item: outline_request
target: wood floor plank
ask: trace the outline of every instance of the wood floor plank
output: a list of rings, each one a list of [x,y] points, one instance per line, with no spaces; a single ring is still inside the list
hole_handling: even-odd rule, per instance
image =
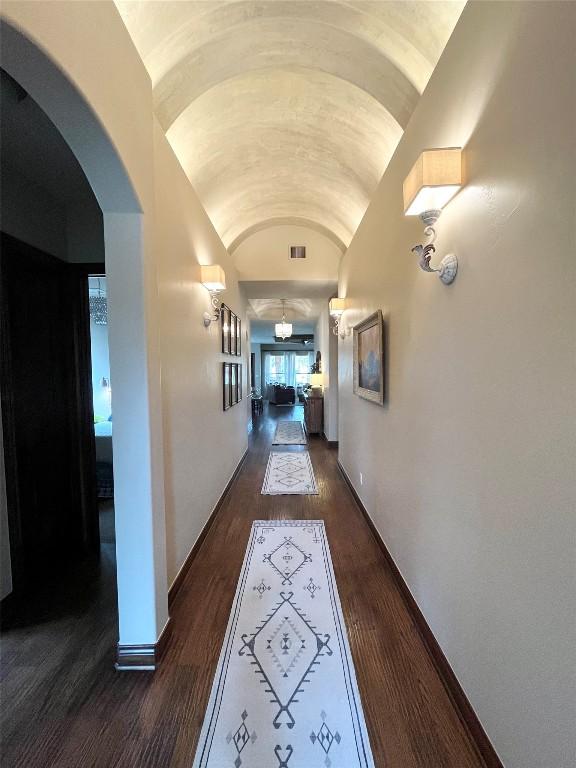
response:
[[[113,661],[116,627],[113,559],[108,555],[91,575],[90,595],[62,595],[55,601],[44,595],[43,613],[30,609],[20,625],[3,630],[2,764],[4,768],[190,768],[202,723],[253,519],[324,519],[376,766],[380,768],[483,768],[483,763],[450,700],[398,588],[393,575],[337,467],[337,452],[320,438],[310,438],[309,447],[319,490],[318,496],[261,496],[260,491],[277,419],[302,418],[301,409],[270,408],[254,422],[248,456],[186,576],[172,606],[173,632],[162,666],[156,673],[114,672]],[[282,446],[282,450],[301,451],[301,446]]]

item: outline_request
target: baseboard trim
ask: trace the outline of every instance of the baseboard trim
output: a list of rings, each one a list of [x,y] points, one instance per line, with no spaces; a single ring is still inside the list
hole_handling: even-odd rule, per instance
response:
[[[337,441],[329,440],[324,432],[323,431],[321,435],[323,439],[327,443],[330,448],[338,448],[339,444],[339,441]]]
[[[240,471],[248,454],[248,449],[246,449],[238,464],[208,519],[191,549],[168,591],[168,605],[170,609],[195,558],[218,513],[222,507],[223,503]]]
[[[391,570],[429,654],[459,717],[487,768],[503,768],[503,765],[448,661],[389,551],[385,543],[340,461],[338,459],[338,466],[342,475],[350,490]]]
[[[157,668],[165,652],[172,629],[172,623],[169,617],[157,642],[151,644],[129,645],[117,644],[117,656],[115,665],[116,671],[155,671]]]

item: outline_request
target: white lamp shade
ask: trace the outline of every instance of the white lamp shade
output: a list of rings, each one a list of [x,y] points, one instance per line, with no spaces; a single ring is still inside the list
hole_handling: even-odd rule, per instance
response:
[[[319,373],[314,373],[316,374],[311,374],[310,378],[310,382],[313,387],[318,387],[322,386],[323,382],[323,374]]]
[[[403,191],[404,211],[406,215],[419,215],[425,211],[432,210],[441,210],[454,196],[463,184],[462,157],[462,150],[457,148],[424,150],[420,155],[404,182]]]
[[[342,315],[346,307],[346,300],[342,298],[332,298],[329,303],[329,312],[331,316],[336,316],[338,317]]]
[[[200,281],[208,291],[222,291],[226,288],[224,271],[221,266],[216,264],[214,265],[201,266],[200,269],[201,274]]]
[[[283,338],[289,338],[292,334],[292,324],[283,322],[281,323],[275,323],[275,333],[276,337]]]

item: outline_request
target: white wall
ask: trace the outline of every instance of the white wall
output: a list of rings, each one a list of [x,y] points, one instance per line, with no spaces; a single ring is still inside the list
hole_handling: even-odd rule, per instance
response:
[[[9,1],[2,4],[2,14],[12,25],[2,30],[2,66],[25,89],[52,120],[80,162],[102,209],[109,294],[110,367],[114,385],[114,433],[116,538],[120,643],[124,645],[154,643],[167,620],[167,597],[165,547],[162,412],[157,307],[156,255],[154,249],[154,206],[152,95],[149,77],[112,2],[81,2],[23,3]]]
[[[352,326],[380,307],[389,326],[389,400],[383,408],[352,395],[352,337],[340,344],[340,458],[507,768],[569,768],[575,764],[575,630],[575,353],[576,305],[574,205],[576,190],[574,127],[576,123],[576,6],[572,3],[473,2],[466,7],[342,264],[339,292],[351,303],[342,320]],[[420,222],[402,216],[402,183],[422,148],[465,145],[469,183],[444,211],[438,225],[438,253],[457,252],[461,267],[454,285],[445,288],[435,276],[420,271],[410,248],[423,237]]]
[[[243,402],[224,412],[222,404],[222,361],[238,362],[243,364],[243,391],[245,399],[249,394],[247,361],[250,345],[246,338],[245,300],[240,293],[233,261],[221,242],[158,124],[155,120],[156,241],[160,306],[160,343],[162,362],[163,417],[165,444],[165,485],[168,582],[173,581],[247,447],[247,409]],[[221,299],[242,319],[242,358],[221,354],[221,323],[214,323],[206,330],[201,315],[210,309],[209,295],[198,281],[199,264],[219,263],[226,272],[226,290]]]
[[[245,321],[244,302],[239,292],[233,264],[153,117],[151,82],[112,2],[54,2],[49,4],[5,2],[2,11],[12,24],[41,46],[74,83],[77,90],[63,89],[58,75],[32,50],[21,56],[17,35],[3,34],[4,62],[10,65],[9,72],[48,114],[78,157],[104,212],[104,233],[109,304],[110,371],[114,386],[114,455],[120,637],[122,645],[155,642],[166,621],[167,587],[181,566],[246,448],[247,400],[224,413],[222,409],[221,362],[226,359],[244,363],[244,393],[249,345],[244,333],[242,359],[221,356],[219,326],[203,327],[202,314],[209,306],[208,295],[198,282],[198,264],[217,262],[225,268],[228,288],[223,298]],[[84,111],[88,103],[106,132]]]
[[[262,392],[262,376],[261,353],[261,344],[257,343],[251,343],[251,352],[255,354],[254,367],[255,387],[257,391]]]
[[[338,442],[338,426],[339,422],[338,409],[339,405],[338,374],[338,361],[339,355],[338,342],[338,338],[332,331],[334,321],[329,318],[329,335],[328,348],[329,352],[328,367],[328,371],[330,386],[329,394],[325,406],[327,413],[327,418],[328,430],[325,434],[328,440]]]
[[[341,256],[341,249],[325,235],[306,227],[291,225],[277,225],[254,233],[248,237],[233,251],[234,261],[241,280],[268,281],[288,280],[293,281],[320,280],[336,280]],[[293,245],[305,245],[306,249],[306,259],[290,259],[289,248]]]

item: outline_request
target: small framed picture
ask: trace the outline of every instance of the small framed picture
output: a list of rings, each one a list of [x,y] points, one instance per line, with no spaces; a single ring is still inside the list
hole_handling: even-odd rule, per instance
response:
[[[242,334],[241,322],[240,318],[236,316],[236,355],[241,357],[242,349],[242,339],[241,332]]]
[[[227,354],[231,354],[231,309],[224,304],[222,304],[221,311],[221,322],[222,344],[222,353]]]
[[[238,373],[237,377],[238,381],[238,401],[239,403],[242,399],[243,395],[242,390],[242,368],[243,368],[242,364],[238,364]]]
[[[230,406],[235,405],[238,401],[238,368],[237,364],[231,364],[230,390]]]
[[[230,398],[231,386],[231,363],[222,363],[223,377],[223,409],[224,411],[228,410],[231,406]]]
[[[230,355],[236,355],[237,337],[237,317],[234,312],[230,312]]]

